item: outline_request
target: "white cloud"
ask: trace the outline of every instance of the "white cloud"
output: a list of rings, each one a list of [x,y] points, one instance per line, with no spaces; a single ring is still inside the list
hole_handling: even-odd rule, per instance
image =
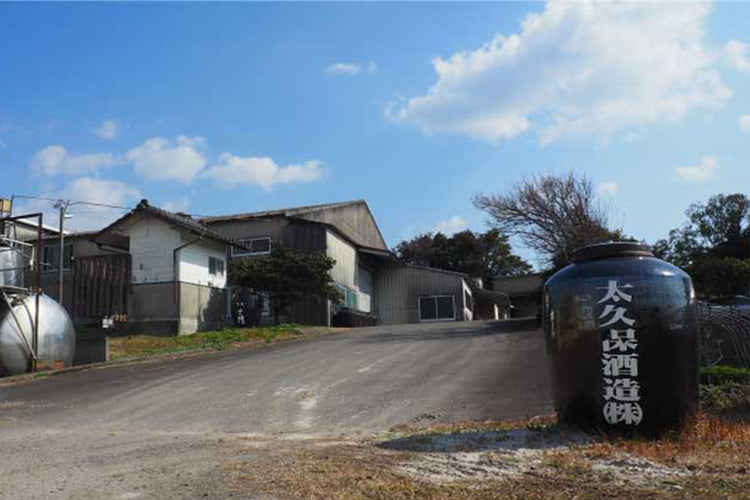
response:
[[[731,67],[742,72],[750,72],[750,43],[744,43],[737,40],[732,40],[724,46],[724,55],[726,63]]]
[[[331,74],[340,75],[352,76],[356,76],[360,74],[362,69],[359,65],[350,63],[336,63],[331,65],[326,68],[326,72]]]
[[[117,120],[111,119],[105,119],[101,126],[94,130],[94,133],[101,138],[107,140],[112,140],[119,134],[120,130],[120,124]]]
[[[386,112],[396,122],[414,126],[426,133],[457,133],[492,141],[513,138],[527,131],[535,131],[542,143],[549,143],[563,136],[596,133],[606,135],[622,129],[642,127],[647,124],[676,121],[693,109],[716,110],[732,95],[715,68],[715,51],[706,45],[704,38],[706,20],[711,7],[707,2],[663,4],[620,2],[595,3],[590,1],[564,2],[550,1],[542,13],[531,13],[524,19],[519,34],[500,35],[474,51],[456,53],[447,59],[435,58],[432,63],[438,79],[425,95],[412,98]]]
[[[141,196],[139,191],[121,182],[82,177],[73,181],[61,190],[44,193],[43,198],[64,199],[74,202],[88,202],[116,206],[131,207],[135,205]],[[70,206],[69,211],[71,218],[66,220],[65,227],[72,231],[95,230],[102,228],[128,211],[127,209],[119,209],[75,203]],[[45,224],[57,228],[59,213],[54,207],[54,203],[46,200],[30,200],[26,203],[15,208],[13,212],[22,213],[43,212]]]
[[[598,194],[606,196],[614,196],[618,194],[619,190],[619,184],[614,181],[603,181],[598,184]]]
[[[326,68],[326,72],[334,75],[357,76],[364,73],[372,75],[377,72],[377,66],[375,62],[370,62],[364,65],[352,63],[336,63],[331,65]]]
[[[125,158],[132,163],[136,172],[149,180],[177,181],[188,183],[202,170],[206,163],[203,151],[204,140],[200,137],[193,137],[179,136],[174,142],[160,137],[149,138],[139,146],[130,150],[125,154]]]
[[[63,174],[70,175],[76,175],[92,173],[103,167],[108,167],[117,164],[118,160],[110,153],[78,154],[71,154],[63,146],[55,145],[43,149],[36,153],[32,159],[31,163],[31,167],[34,172],[49,175]]]
[[[716,159],[710,156],[704,156],[702,159],[700,164],[696,166],[690,166],[678,167],[675,169],[678,179],[687,182],[696,183],[705,182],[713,178],[720,167]]]
[[[459,216],[453,216],[448,219],[441,221],[437,224],[434,230],[435,233],[439,232],[445,235],[449,236],[455,233],[463,231],[467,228],[467,224],[466,220]]]
[[[750,133],[750,114],[746,115],[743,115],[739,116],[738,121],[741,130],[746,133]]]
[[[173,212],[187,212],[189,205],[189,200],[187,197],[183,197],[177,200],[166,201],[162,204],[162,208],[168,211]]]
[[[227,188],[236,187],[240,185],[255,185],[267,190],[278,184],[284,184],[315,181],[321,179],[325,173],[322,162],[312,161],[280,167],[270,157],[246,157],[236,156],[225,152],[220,158],[220,162],[209,169],[205,174],[214,180],[219,187]]]

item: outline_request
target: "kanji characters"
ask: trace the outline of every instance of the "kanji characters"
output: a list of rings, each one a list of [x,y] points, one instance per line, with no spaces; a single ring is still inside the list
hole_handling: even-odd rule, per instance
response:
[[[623,402],[634,402],[640,400],[640,385],[636,380],[627,378],[623,379],[618,379],[604,378],[605,386],[604,399],[608,401],[612,399]]]
[[[602,361],[603,371],[604,375],[609,377],[626,376],[634,377],[638,375],[638,354],[608,354],[604,353]]]
[[[611,424],[639,425],[643,417],[643,410],[639,403],[641,387],[637,380],[639,359],[637,353],[638,343],[634,326],[637,321],[628,315],[627,305],[632,302],[634,296],[622,290],[635,288],[629,283],[619,286],[617,280],[609,280],[607,286],[597,288],[607,291],[597,304],[605,304],[599,318],[602,331],[601,349],[602,353],[603,396],[604,404],[602,410],[605,421]]]
[[[613,351],[626,352],[629,350],[635,350],[637,346],[637,342],[635,338],[635,330],[633,329],[620,330],[614,329],[609,329],[609,337],[604,339],[602,342],[602,351],[606,353]]]
[[[603,416],[608,423],[613,424],[624,423],[630,425],[636,425],[640,423],[643,417],[643,411],[640,405],[636,402],[625,402],[621,403],[617,402],[608,402],[604,405],[603,412]]]
[[[599,318],[599,320],[611,314],[613,315],[607,322],[600,324],[600,327],[605,327],[621,321],[628,325],[628,326],[632,326],[635,322],[635,320],[627,317],[625,315],[627,312],[626,308],[622,307],[616,307],[610,304],[606,304],[604,309]]]
[[[617,280],[608,280],[608,287],[598,287],[598,289],[607,289],[607,293],[598,303],[603,303],[612,300],[615,302],[619,302],[621,299],[631,303],[632,299],[632,295],[630,295],[621,291],[620,288],[633,288],[633,285],[629,284],[622,285],[622,287],[617,287]]]

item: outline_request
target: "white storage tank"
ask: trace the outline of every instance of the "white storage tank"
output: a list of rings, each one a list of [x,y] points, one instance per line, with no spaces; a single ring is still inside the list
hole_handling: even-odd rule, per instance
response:
[[[30,371],[32,358],[30,349],[32,345],[33,327],[36,314],[36,296],[32,294],[8,294],[13,310],[4,301],[0,301],[0,376],[22,374]],[[37,369],[55,369],[72,366],[75,350],[75,332],[72,320],[65,309],[57,302],[46,295],[39,295],[39,319],[37,357]]]

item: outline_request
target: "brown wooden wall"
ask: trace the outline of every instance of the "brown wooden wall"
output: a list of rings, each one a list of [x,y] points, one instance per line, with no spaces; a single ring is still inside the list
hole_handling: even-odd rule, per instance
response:
[[[123,315],[127,314],[127,305],[131,268],[129,255],[123,254],[113,254],[97,256],[81,257],[74,259],[72,276],[73,280],[72,315],[76,321],[91,319],[100,319],[106,316]]]

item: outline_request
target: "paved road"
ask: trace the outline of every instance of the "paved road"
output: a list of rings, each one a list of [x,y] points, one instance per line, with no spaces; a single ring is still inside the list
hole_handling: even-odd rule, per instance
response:
[[[167,498],[220,497],[221,442],[238,436],[279,434],[280,438],[304,435],[371,435],[401,423],[519,418],[552,412],[541,334],[520,322],[476,322],[369,328],[256,350],[228,352],[187,359],[110,367],[0,387],[0,498]]]

